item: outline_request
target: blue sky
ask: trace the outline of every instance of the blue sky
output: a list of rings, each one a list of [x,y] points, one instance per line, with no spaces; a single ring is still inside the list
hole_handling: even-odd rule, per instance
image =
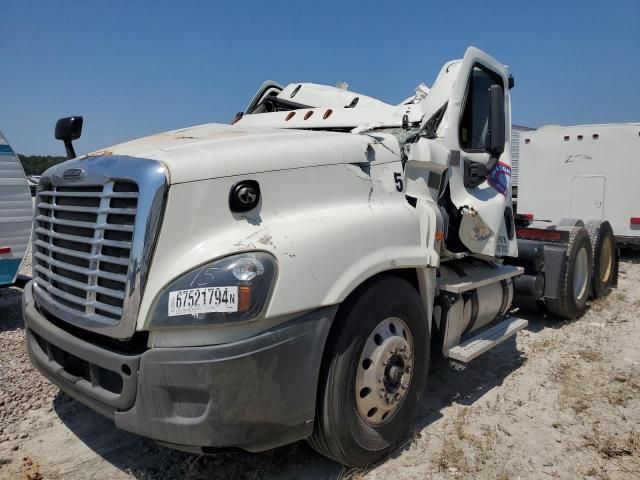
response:
[[[410,95],[419,82],[432,83],[442,63],[461,56],[468,45],[478,46],[510,66],[517,83],[513,93],[513,122],[534,126],[551,123],[568,124],[640,121],[640,1],[448,1],[289,2],[121,1],[40,1],[2,0],[0,4],[0,129],[18,152],[28,154],[64,154],[63,144],[53,139],[53,126],[58,117],[77,114],[85,115],[85,127],[76,151],[85,152],[156,132],[207,122],[228,123],[236,111],[242,110],[262,81],[270,78],[283,83],[306,81],[334,85],[338,81],[347,81],[351,89],[395,104]]]

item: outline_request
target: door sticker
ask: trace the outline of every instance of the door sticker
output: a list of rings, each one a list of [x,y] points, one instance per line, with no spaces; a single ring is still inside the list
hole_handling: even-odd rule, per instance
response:
[[[489,174],[487,178],[489,184],[497,191],[504,196],[506,196],[511,186],[511,167],[503,162],[499,162]]]

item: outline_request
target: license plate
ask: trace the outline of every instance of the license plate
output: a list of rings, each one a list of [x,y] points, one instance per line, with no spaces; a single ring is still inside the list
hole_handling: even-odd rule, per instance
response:
[[[169,296],[168,311],[168,316],[188,315],[218,312],[238,312],[238,286],[230,286],[228,287],[213,287],[199,288],[175,291],[170,292]]]

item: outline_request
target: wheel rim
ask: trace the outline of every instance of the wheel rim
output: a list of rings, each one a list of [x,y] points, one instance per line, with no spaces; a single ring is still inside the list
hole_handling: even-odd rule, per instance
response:
[[[573,289],[576,300],[580,300],[585,294],[587,289],[589,268],[588,256],[586,248],[581,248],[578,252],[575,262],[573,280]]]
[[[599,262],[600,262],[600,280],[604,283],[608,283],[613,269],[613,251],[612,242],[609,238],[601,245],[601,250]]]
[[[371,426],[380,426],[390,421],[397,412],[408,393],[413,373],[413,341],[409,329],[404,321],[396,317],[390,317],[379,323],[371,332],[365,343],[361,354],[357,372],[355,386],[355,393],[357,409],[364,422]]]

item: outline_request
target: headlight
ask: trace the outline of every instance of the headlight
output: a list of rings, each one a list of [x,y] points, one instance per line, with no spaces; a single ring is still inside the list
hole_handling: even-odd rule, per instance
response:
[[[248,321],[256,318],[262,313],[272,289],[276,273],[276,261],[270,254],[259,252],[251,252],[230,256],[202,266],[180,277],[163,290],[157,298],[152,308],[151,327],[169,327],[185,325],[219,324]]]

